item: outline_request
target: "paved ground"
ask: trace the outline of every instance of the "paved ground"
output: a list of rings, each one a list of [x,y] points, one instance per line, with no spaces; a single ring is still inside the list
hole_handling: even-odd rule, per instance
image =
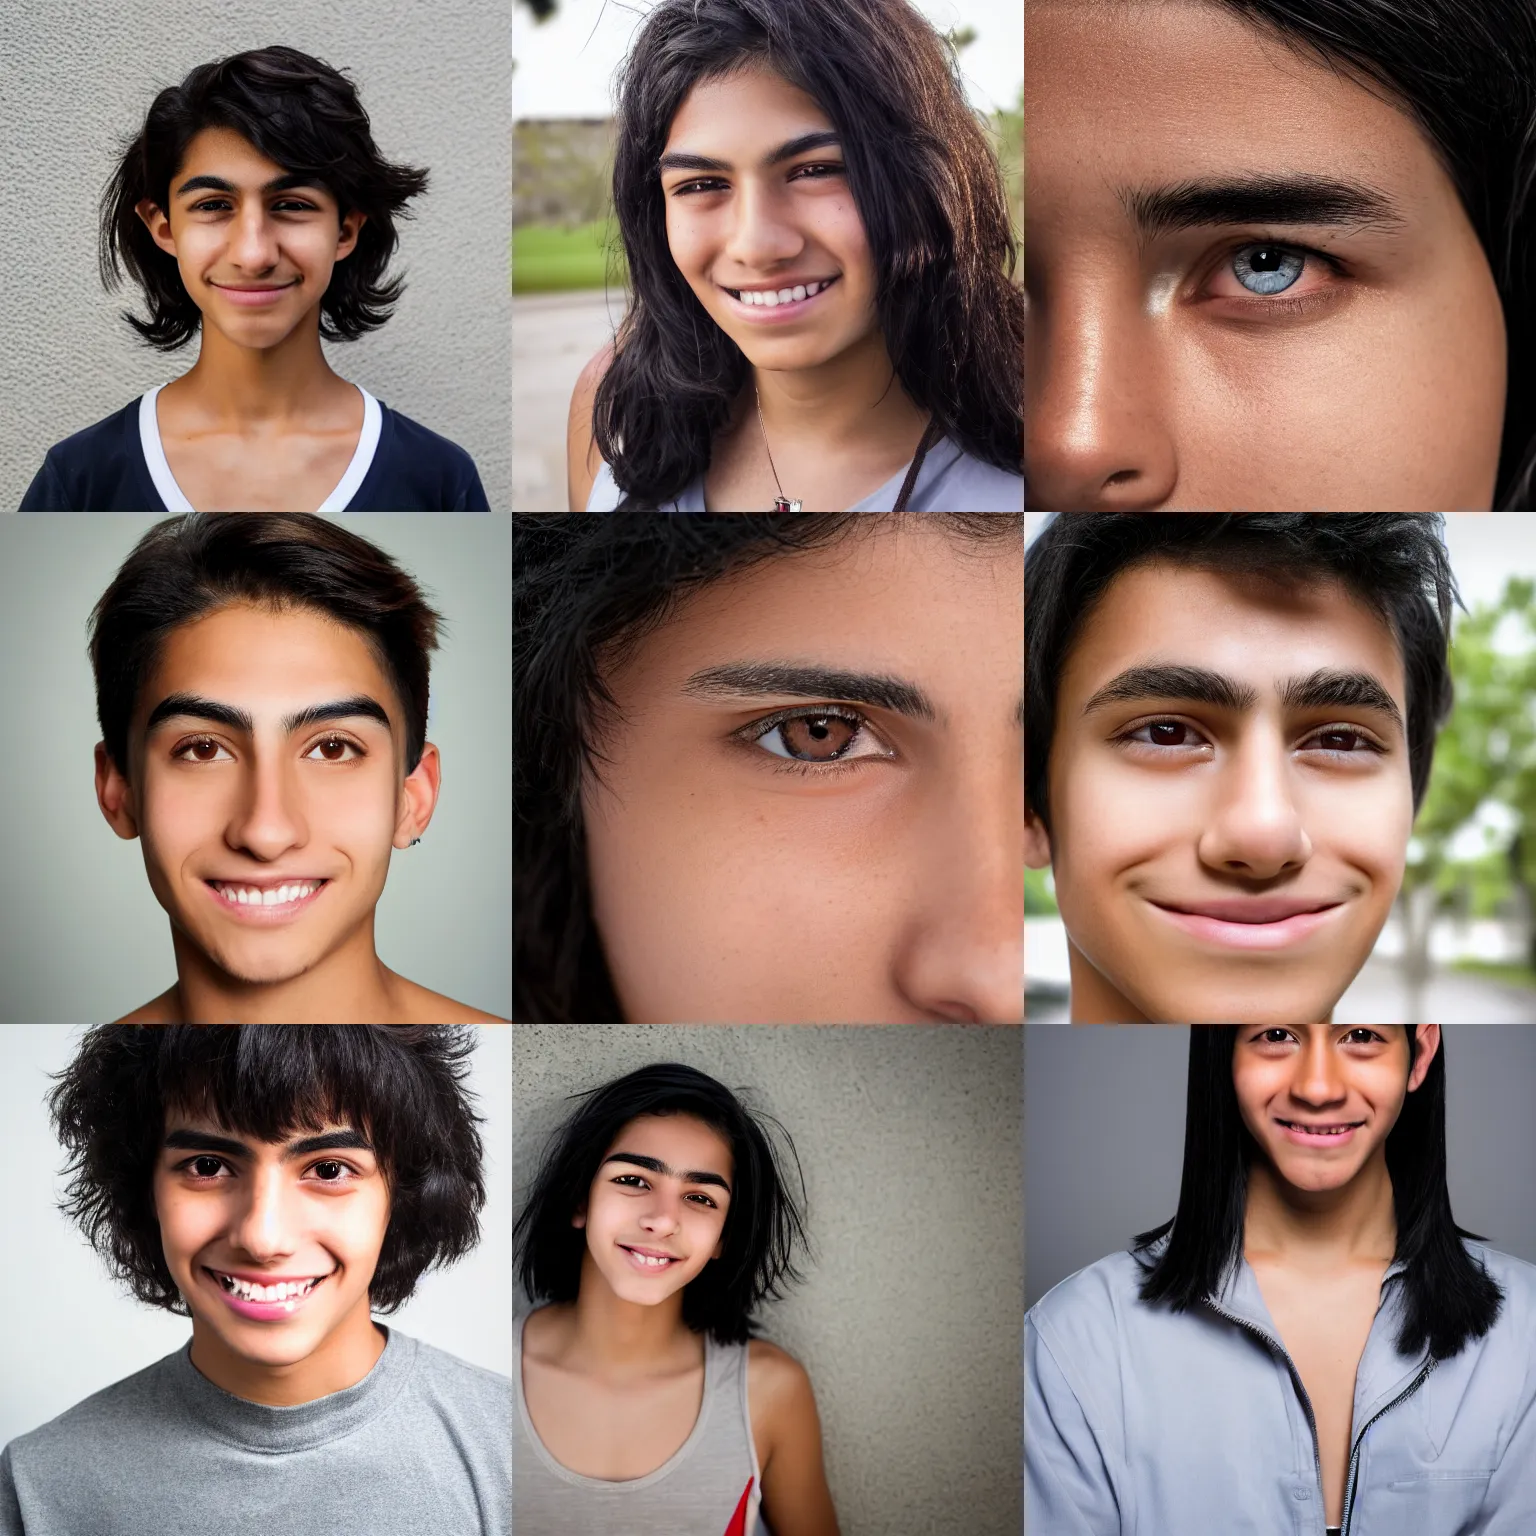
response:
[[[512,511],[566,511],[565,432],[571,394],[581,368],[612,335],[624,311],[624,291],[616,288],[605,294],[604,290],[515,297],[513,301],[513,418]]]

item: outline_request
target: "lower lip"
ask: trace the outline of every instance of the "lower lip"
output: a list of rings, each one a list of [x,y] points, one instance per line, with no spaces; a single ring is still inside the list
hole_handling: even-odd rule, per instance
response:
[[[239,920],[258,925],[283,923],[290,920],[309,908],[328,887],[331,882],[327,880],[307,896],[285,903],[272,905],[240,902],[229,899],[208,882],[204,881],[205,887],[218,905],[225,913]]]
[[[633,1251],[621,1245],[621,1249],[625,1254],[630,1267],[640,1273],[651,1275],[660,1275],[665,1273],[679,1261],[670,1259],[666,1264],[657,1265],[645,1262]]]
[[[1352,1139],[1358,1127],[1354,1127],[1337,1134],[1317,1134],[1305,1132],[1289,1125],[1281,1124],[1281,1130],[1293,1143],[1303,1146],[1321,1148],[1341,1147],[1348,1144]]]
[[[735,297],[725,288],[720,289],[733,312],[748,321],[761,324],[785,324],[802,317],[825,296],[829,288],[825,285],[814,296],[773,306],[749,303]],[[832,287],[840,278],[833,281]]]
[[[267,1303],[247,1301],[227,1292],[211,1271],[204,1270],[205,1274],[224,1302],[238,1315],[248,1320],[274,1322],[286,1321],[294,1318],[323,1285],[328,1277],[324,1277],[304,1295],[279,1302]]]
[[[1300,942],[1314,934],[1342,910],[1342,904],[1318,911],[1299,914],[1277,922],[1259,923],[1239,923],[1170,909],[1152,904],[1154,909],[1176,926],[1193,937],[1230,948],[1257,951],[1278,950]]]
[[[256,307],[274,304],[297,284],[291,284],[275,289],[250,290],[225,287],[221,285],[211,284],[232,303],[243,306]]]

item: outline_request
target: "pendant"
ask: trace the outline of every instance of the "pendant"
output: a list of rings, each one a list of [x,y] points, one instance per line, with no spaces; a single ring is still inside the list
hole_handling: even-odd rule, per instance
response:
[[[802,511],[802,502],[798,500],[792,501],[781,495],[776,497],[773,511],[778,512],[789,512],[798,513]]]

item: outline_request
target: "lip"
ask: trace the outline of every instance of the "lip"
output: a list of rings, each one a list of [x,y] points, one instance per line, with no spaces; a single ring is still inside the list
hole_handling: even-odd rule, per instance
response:
[[[264,1284],[276,1284],[286,1280],[300,1280],[316,1278],[318,1282],[305,1296],[268,1303],[246,1301],[224,1290],[210,1266],[199,1266],[204,1281],[236,1315],[251,1321],[281,1322],[294,1319],[319,1291],[330,1275],[314,1276],[258,1276],[227,1271],[220,1272]]]
[[[210,282],[209,286],[214,287],[233,303],[244,306],[260,306],[276,302],[278,297],[298,285],[298,279],[294,282],[274,287],[233,287]]]
[[[652,1275],[659,1275],[672,1265],[681,1261],[678,1256],[636,1245],[617,1244],[626,1255],[626,1260],[636,1272]],[[655,1258],[666,1258],[669,1263],[659,1267],[642,1263],[637,1254]]]
[[[1281,949],[1310,937],[1343,910],[1344,903],[1323,904],[1257,900],[1251,903],[1234,902],[1212,903],[1196,911],[1175,909],[1155,902],[1147,903],[1164,918],[1190,936],[1226,947],[1260,951]]]
[[[812,277],[811,281],[824,281],[824,286],[813,297],[774,306],[751,304],[739,299],[724,285],[716,285],[733,313],[753,323],[764,324],[779,324],[790,323],[807,314],[840,279],[841,273],[830,279],[820,280]],[[796,283],[781,283],[772,289],[738,291],[777,291],[787,286],[794,287]]]
[[[1351,1142],[1356,1131],[1362,1127],[1358,1124],[1352,1124],[1348,1130],[1337,1134],[1310,1134],[1298,1128],[1294,1123],[1288,1124],[1277,1117],[1276,1122],[1283,1134],[1295,1144],[1309,1147],[1324,1148],[1342,1147]]]
[[[242,885],[265,890],[304,879],[322,878],[322,884],[307,896],[285,903],[273,905],[242,904],[227,898],[206,877],[202,882],[214,903],[226,915],[258,926],[278,924],[291,920],[307,910],[328,889],[331,879],[323,877],[291,877],[287,880],[271,881],[232,880],[226,883]]]

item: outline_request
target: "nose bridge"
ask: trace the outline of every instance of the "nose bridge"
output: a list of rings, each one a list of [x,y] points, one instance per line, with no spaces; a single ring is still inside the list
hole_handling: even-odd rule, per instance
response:
[[[287,846],[302,838],[305,828],[301,784],[297,768],[280,750],[266,748],[258,744],[250,755],[234,824],[240,841],[247,844]]]
[[[1343,1096],[1343,1080],[1338,1058],[1325,1031],[1308,1031],[1297,1059],[1296,1072],[1293,1081],[1293,1091],[1298,1098],[1314,1101],[1330,1101]]]
[[[1252,873],[1265,878],[1310,855],[1310,846],[1295,797],[1295,789],[1279,725],[1261,720],[1244,731],[1238,747],[1220,767],[1218,801],[1201,841],[1201,856],[1209,865],[1243,865]]]
[[[275,260],[276,248],[276,231],[264,201],[259,197],[248,197],[241,200],[234,215],[231,243],[235,257],[243,266],[264,269],[271,266]]]
[[[275,1162],[255,1164],[248,1179],[243,1181],[244,1199],[235,1223],[239,1246],[259,1256],[289,1251],[293,1248],[292,1228],[295,1218],[293,1195],[283,1166]]]
[[[680,1220],[681,1210],[681,1191],[668,1180],[658,1179],[652,1181],[650,1195],[641,1213],[641,1222],[649,1228],[676,1226]]]
[[[740,177],[730,208],[729,254],[744,266],[757,266],[791,257],[803,243],[786,221],[778,191],[770,182],[768,177],[749,173]]]

